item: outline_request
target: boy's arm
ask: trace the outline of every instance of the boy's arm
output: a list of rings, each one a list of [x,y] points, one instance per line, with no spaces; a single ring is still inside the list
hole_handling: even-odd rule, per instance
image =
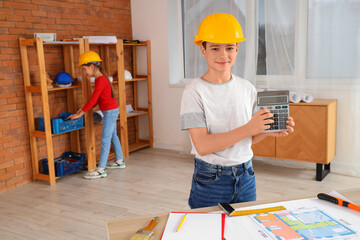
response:
[[[267,109],[263,109],[254,114],[254,115],[248,123],[242,126],[227,132],[222,133],[210,134],[208,133],[207,128],[190,128],[189,132],[195,148],[200,156],[208,155],[209,154],[227,149],[238,142],[248,137],[257,135],[264,130],[269,128],[269,124],[273,122],[273,120],[267,119],[273,116]]]

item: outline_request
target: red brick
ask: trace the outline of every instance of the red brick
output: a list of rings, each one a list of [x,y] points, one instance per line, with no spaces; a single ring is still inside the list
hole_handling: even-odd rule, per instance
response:
[[[0,193],[5,192],[9,190],[6,185],[5,182],[0,182]],[[0,3],[1,5],[1,1]]]
[[[0,144],[7,143],[11,142],[12,141],[12,137],[2,137],[0,140]]]
[[[38,10],[38,5],[34,4],[17,3],[15,2],[4,2],[4,7],[7,8],[21,9]]]
[[[32,23],[36,22],[40,22],[41,20],[41,18],[37,16],[27,16],[23,18],[25,19],[24,20],[27,22],[32,22]]]
[[[17,158],[22,156],[24,154],[21,152],[16,152],[14,153],[13,153],[5,155],[5,161],[8,160],[8,161],[12,161]]]
[[[19,16],[14,15],[16,16],[7,15],[9,16],[6,16],[6,20],[9,21],[23,21],[24,19],[24,17],[22,16],[17,15]]]
[[[0,169],[3,169],[11,167],[14,165],[13,161],[8,161],[6,162],[0,162]],[[15,173],[6,173],[8,174],[0,175],[0,181],[2,181],[15,176]]]
[[[0,28],[0,34],[9,34],[9,28]]]
[[[0,26],[5,27],[9,27],[7,28],[11,27],[9,28],[15,27],[15,23],[13,22],[4,21],[0,21]]]
[[[47,29],[47,25],[45,24],[33,23],[32,26],[35,30],[38,29]]]
[[[3,66],[21,66],[21,62],[17,61],[3,61]]]
[[[32,28],[33,24],[32,26],[32,23],[28,22],[17,22],[16,24],[16,28]]]
[[[27,31],[25,30],[27,29],[16,28],[10,28],[8,32],[9,34],[18,35],[22,34]]]
[[[45,11],[31,11],[31,15],[37,17],[47,17],[48,15],[49,14]]]
[[[8,167],[7,169],[7,173],[11,173],[17,171],[15,170],[19,170],[23,168],[23,164],[19,164],[15,165],[11,166],[13,167]]]
[[[17,183],[19,183],[24,179],[20,176],[16,177],[14,177],[7,180],[7,186],[9,187],[13,187],[13,188],[17,187],[14,185]]]
[[[17,16],[31,16],[31,11],[27,10],[15,10],[15,13],[13,13]]]

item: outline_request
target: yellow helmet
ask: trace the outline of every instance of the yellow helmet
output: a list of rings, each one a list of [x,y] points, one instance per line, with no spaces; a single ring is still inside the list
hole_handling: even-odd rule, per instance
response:
[[[77,66],[83,66],[81,65],[87,64],[91,62],[100,62],[102,61],[100,57],[96,52],[92,51],[87,51],[83,53],[79,56],[79,65]]]
[[[195,35],[194,43],[199,46],[201,46],[201,42],[205,41],[215,43],[238,43],[244,41],[245,39],[243,35],[242,29],[239,23],[236,18],[232,15],[224,13],[218,13],[209,15],[201,22],[196,36]]]

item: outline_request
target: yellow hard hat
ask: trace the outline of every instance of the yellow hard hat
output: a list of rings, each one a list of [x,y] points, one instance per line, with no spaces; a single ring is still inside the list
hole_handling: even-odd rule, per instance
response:
[[[79,65],[77,66],[81,66],[88,63],[93,62],[100,62],[102,61],[100,57],[96,52],[92,51],[87,51],[83,53],[79,56]]]
[[[242,29],[239,23],[236,18],[232,15],[224,13],[218,13],[209,15],[201,22],[196,36],[195,35],[194,43],[199,46],[201,46],[201,42],[203,41],[215,43],[238,43],[244,41],[245,39],[243,35]]]

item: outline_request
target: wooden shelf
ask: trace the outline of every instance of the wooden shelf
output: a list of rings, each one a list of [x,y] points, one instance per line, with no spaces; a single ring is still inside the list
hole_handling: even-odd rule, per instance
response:
[[[140,81],[146,81],[149,79],[146,77],[142,77],[144,78],[134,78],[130,80],[125,80],[125,82],[129,82]]]
[[[142,111],[140,112],[131,114],[127,113],[127,118],[135,117],[138,116],[142,115],[146,115],[149,113],[146,111]]]
[[[147,42],[145,41],[140,41],[140,43],[124,43],[124,46],[147,46]]]
[[[129,152],[131,152],[142,148],[149,147],[150,147],[150,141],[148,140],[139,140],[139,142],[133,144],[129,144]]]

